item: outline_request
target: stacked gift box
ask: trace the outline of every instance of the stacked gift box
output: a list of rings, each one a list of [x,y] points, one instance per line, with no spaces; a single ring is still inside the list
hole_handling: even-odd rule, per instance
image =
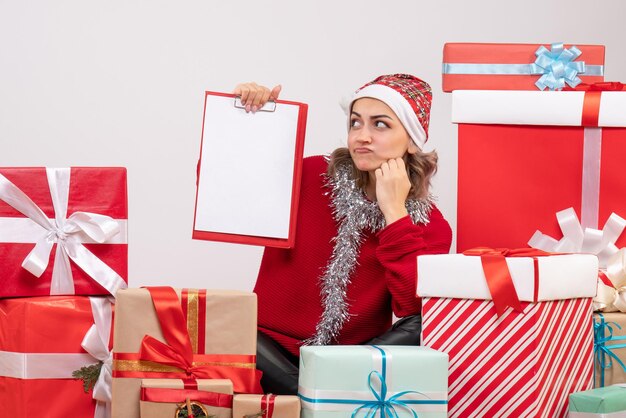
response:
[[[175,290],[169,287],[148,288],[120,290],[117,295],[115,323],[115,338],[113,350],[113,400],[112,417],[127,418],[140,416],[140,409],[153,409],[146,402],[156,403],[155,396],[145,398],[152,392],[146,388],[147,379],[173,379],[176,385],[180,384],[181,378],[184,389],[198,391],[200,387],[196,379],[228,379],[233,388],[229,391],[222,389],[218,392],[232,395],[233,391],[240,393],[262,393],[259,382],[260,374],[255,367],[256,345],[256,297],[253,293],[234,291],[213,291],[189,289]],[[208,405],[217,408],[225,406],[219,403]],[[232,409],[232,396],[228,410]],[[168,389],[176,389],[175,385]]]
[[[127,263],[126,225],[127,219],[126,170],[122,168],[1,168],[0,173],[0,273],[2,279],[0,294],[0,402],[4,416],[23,416],[25,409],[45,408],[45,416],[105,416],[111,401],[110,395],[112,316],[112,295],[126,286]]]
[[[620,83],[603,83],[604,47],[596,45],[466,44],[445,44],[443,70],[443,90],[452,93],[452,121],[458,124],[457,254],[446,256],[423,256],[418,258],[418,294],[424,298],[422,344],[450,354],[449,385],[449,416],[566,416],[569,394],[597,387],[624,382],[626,352],[621,325],[626,318],[625,309],[626,264],[624,260],[626,213],[620,157],[626,150],[626,88]],[[592,309],[606,312],[592,314]]]
[[[256,296],[248,292],[161,288],[127,289],[127,213],[126,170],[121,168],[0,168],[0,274],[4,280],[0,292],[0,407],[2,416],[22,416],[26,408],[45,408],[44,416],[52,418],[70,416],[105,418],[112,417],[205,416],[232,417],[233,405],[239,402],[233,393],[262,393],[259,383],[260,373],[256,369]],[[287,402],[288,417],[297,417],[299,412],[294,413],[294,397],[270,397],[268,410],[281,412]],[[250,409],[250,399],[242,399],[241,405]],[[264,408],[264,417],[272,418]]]

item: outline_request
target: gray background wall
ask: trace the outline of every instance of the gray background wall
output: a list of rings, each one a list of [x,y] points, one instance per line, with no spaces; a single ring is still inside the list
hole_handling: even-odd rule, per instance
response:
[[[190,287],[252,289],[263,249],[256,247],[191,240],[195,184],[195,169],[199,151],[204,90],[229,91],[239,82],[254,80],[268,85],[283,84],[282,98],[310,104],[305,155],[324,154],[345,143],[345,119],[338,99],[381,73],[409,72],[428,80],[434,88],[434,100],[428,149],[436,148],[440,155],[440,169],[433,186],[441,209],[454,228],[456,217],[456,128],[449,122],[451,97],[441,92],[441,56],[444,42],[493,42],[603,44],[607,46],[606,79],[626,81],[625,2],[621,0],[590,1],[572,0],[507,2],[492,0],[460,1],[406,1],[386,2],[366,0],[300,2],[283,0],[243,1],[33,0],[0,0],[0,166],[127,166],[129,173],[130,236],[130,282],[132,286],[167,284]]]

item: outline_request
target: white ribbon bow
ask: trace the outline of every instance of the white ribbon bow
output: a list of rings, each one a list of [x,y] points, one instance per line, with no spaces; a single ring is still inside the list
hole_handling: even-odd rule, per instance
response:
[[[620,311],[626,313],[626,248],[621,248],[610,260],[604,273],[612,285],[608,285],[600,279],[598,282],[598,288],[596,297],[594,299],[594,310],[609,312]]]
[[[602,230],[587,228],[584,231],[576,214],[573,208],[569,208],[559,212],[556,214],[559,225],[563,234],[563,238],[559,241],[538,231],[532,236],[528,243],[531,247],[550,252],[577,253],[584,253],[597,255],[599,260],[599,267],[606,268],[610,258],[614,256],[618,251],[615,243],[626,227],[626,220],[614,213],[612,213]]]
[[[619,311],[626,313],[626,286],[622,286],[618,288],[604,284],[603,282],[599,281],[597,294],[593,301],[593,305],[594,311],[612,312]]]
[[[94,418],[107,418],[111,416],[110,408],[112,397],[112,352],[108,350],[112,318],[112,312],[111,301],[106,298],[90,298],[94,323],[85,335],[81,345],[86,352],[99,361],[103,363],[98,379],[93,389],[93,399],[96,400],[96,406],[94,414]]]
[[[69,259],[73,261],[100,285],[114,295],[118,289],[128,287],[123,278],[101,260],[83,246],[81,236],[85,235],[97,243],[105,243],[120,232],[119,224],[109,216],[85,212],[76,212],[67,218],[70,180],[70,168],[57,169],[47,168],[46,170],[55,216],[54,223],[44,213],[29,197],[0,173],[0,199],[4,201],[43,228],[34,248],[22,263],[22,267],[39,278],[47,268],[52,248],[57,243],[57,248],[53,268],[50,294],[75,294],[74,285]]]
[[[598,258],[600,268],[612,283],[613,287],[605,285],[602,281],[598,279],[598,291],[594,303],[595,310],[613,311],[618,310],[626,313],[626,248],[618,249],[615,243],[626,227],[626,221],[613,212],[601,230],[587,228],[583,229],[573,208],[569,208],[556,213],[559,225],[563,234],[563,239],[557,240],[538,231],[532,236],[528,243],[531,247],[550,252],[595,254]]]

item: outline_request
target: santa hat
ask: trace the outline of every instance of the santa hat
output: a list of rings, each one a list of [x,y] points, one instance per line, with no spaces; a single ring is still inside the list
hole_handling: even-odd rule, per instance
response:
[[[389,75],[383,75],[366,84],[354,93],[347,108],[349,114],[356,99],[367,97],[377,99],[383,102],[392,109],[416,145],[422,149],[428,138],[428,131],[430,111],[432,99],[432,90],[428,83],[414,76],[406,74],[393,74]]]

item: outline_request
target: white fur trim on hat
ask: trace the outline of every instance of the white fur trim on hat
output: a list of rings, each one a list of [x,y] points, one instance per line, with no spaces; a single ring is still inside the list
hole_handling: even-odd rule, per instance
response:
[[[422,150],[427,138],[426,133],[413,109],[406,99],[398,92],[392,88],[381,84],[371,84],[361,89],[352,97],[348,111],[349,113],[355,100],[366,97],[377,99],[383,102],[392,109],[404,127],[411,138],[418,147]]]

